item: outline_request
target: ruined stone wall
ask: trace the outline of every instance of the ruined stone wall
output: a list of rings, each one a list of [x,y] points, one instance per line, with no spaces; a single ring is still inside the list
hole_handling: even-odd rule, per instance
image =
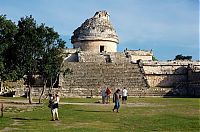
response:
[[[190,76],[190,80],[197,82],[200,82],[200,72],[192,72],[192,75]]]
[[[113,48],[110,44],[110,48],[112,48],[108,50],[112,51],[113,49],[113,52],[105,52],[107,51],[106,48],[109,45],[105,45],[105,51],[100,53],[101,52],[97,52],[94,50],[99,50],[100,45],[97,44],[97,47],[95,47],[95,44],[90,46],[87,48],[91,48],[94,47],[93,51],[88,50],[86,51],[75,50],[73,50],[77,52],[68,52],[68,55],[65,60],[69,62],[90,62],[101,63],[106,62],[105,58],[109,56],[109,57],[111,60],[111,62],[116,63],[131,62],[136,63],[138,59],[139,61],[140,59],[146,61],[146,60],[150,61],[152,60],[152,56],[148,54],[149,52],[144,51],[146,54],[144,55],[142,50],[141,53],[137,55],[135,55],[125,52],[114,52]],[[101,45],[103,45],[102,42]],[[114,42],[113,45],[115,45]],[[96,41],[95,43],[97,43]],[[94,51],[96,52],[93,52]]]
[[[172,61],[162,62],[154,61],[148,62],[150,61],[144,61],[143,64],[145,66],[143,66],[148,82],[151,87],[159,86],[160,87],[173,87],[176,83],[181,82],[186,82],[188,79],[187,73],[188,74],[187,70],[188,64],[191,64],[198,68],[199,66],[200,68],[200,64],[199,62],[185,61]]]
[[[100,92],[102,86],[107,86],[111,88],[112,92],[119,88],[121,89],[125,86],[128,90],[130,95],[136,94],[135,93],[135,91],[143,89],[147,89],[147,85],[141,72],[141,70],[138,66],[138,64],[124,63],[116,64],[118,63],[92,63],[86,62],[82,63],[81,62],[77,63],[65,63],[64,69],[68,69],[69,72],[65,74],[65,77],[62,73],[59,78],[59,83],[62,96],[90,96],[92,92],[93,96],[98,95],[99,95],[99,90]]]
[[[148,55],[144,56],[146,55],[130,55],[132,63],[133,62],[137,62],[137,60],[142,60],[146,61],[147,60],[151,61],[152,60],[152,56]]]
[[[153,55],[152,51],[146,50],[126,50],[125,52],[131,55],[135,55],[146,56],[153,56]]]
[[[100,53],[86,52],[82,52],[82,50],[79,54],[79,62],[89,62],[100,63],[104,63],[106,62],[106,58],[110,58],[110,62],[115,63],[124,63],[131,62],[130,58],[127,58],[125,54],[126,53],[116,52],[104,52]]]
[[[103,53],[97,53],[85,52],[81,52],[78,54],[79,62],[88,62],[101,63],[105,63],[105,58]]]
[[[152,61],[153,53],[150,49],[150,51],[148,50],[129,50],[127,49],[123,52],[125,52],[126,56],[129,56],[132,62],[137,62],[137,60],[141,60],[139,59],[146,61]]]
[[[176,83],[179,82],[187,81],[187,76],[183,74],[184,75],[176,75],[172,74],[168,75],[170,74],[166,75],[160,75],[152,74],[154,75],[149,74],[151,75],[146,75],[148,83],[150,86],[151,87],[171,87],[175,86]]]

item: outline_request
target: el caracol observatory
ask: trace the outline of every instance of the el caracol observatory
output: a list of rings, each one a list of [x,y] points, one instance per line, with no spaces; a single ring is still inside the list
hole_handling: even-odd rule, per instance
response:
[[[74,30],[73,34],[71,38],[71,43],[73,44],[73,48],[80,48],[81,51],[86,51],[98,53],[101,52],[117,52],[117,45],[119,42],[119,40],[115,30],[109,20],[109,16],[108,12],[104,11],[99,11],[95,13],[95,15],[91,18],[87,19],[82,25],[75,30]]]

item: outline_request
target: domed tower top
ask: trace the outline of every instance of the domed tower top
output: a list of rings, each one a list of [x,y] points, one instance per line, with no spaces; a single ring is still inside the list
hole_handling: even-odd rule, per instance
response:
[[[119,42],[117,34],[109,20],[109,14],[105,11],[99,11],[95,13],[95,14],[92,18],[88,19],[79,27],[76,30],[75,29],[71,38],[71,41],[74,46],[74,48],[81,48],[81,50],[86,51],[102,52],[103,51],[112,52],[116,52],[117,48],[117,45]]]
[[[109,16],[108,12],[104,11],[99,11],[95,13],[94,18],[105,19],[107,21],[109,21]]]

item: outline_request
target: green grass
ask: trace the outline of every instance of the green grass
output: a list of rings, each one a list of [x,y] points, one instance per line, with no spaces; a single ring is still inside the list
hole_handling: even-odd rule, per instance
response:
[[[11,131],[17,131],[21,132],[26,131],[45,131],[49,132],[53,131],[80,132],[100,132],[104,131],[109,132],[117,132],[115,131],[124,132],[137,131],[141,132],[146,131],[146,132],[153,131],[171,131],[175,132],[179,131],[190,132],[198,132],[200,127],[200,112],[199,108],[200,99],[196,98],[129,98],[129,103],[133,103],[130,105],[121,105],[120,113],[112,113],[113,104],[107,105],[103,105],[99,104],[95,105],[60,105],[59,111],[60,117],[60,121],[50,121],[51,117],[50,111],[46,104],[41,107],[33,108],[32,111],[18,112],[15,113],[11,112],[5,112],[3,118],[0,118],[0,131],[6,127],[11,129]],[[101,99],[82,99],[71,98],[67,99],[61,99],[61,102],[95,102]]]

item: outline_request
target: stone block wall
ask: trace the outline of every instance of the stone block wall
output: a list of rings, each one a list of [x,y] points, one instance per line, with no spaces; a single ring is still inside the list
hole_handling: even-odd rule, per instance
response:
[[[79,57],[79,62],[87,62],[100,63],[104,63],[106,62],[106,58],[109,57],[111,62],[114,63],[124,63],[131,62],[130,58],[126,57],[125,53],[115,52],[104,52],[100,53],[86,52],[81,51],[78,55],[79,56],[78,59]]]
[[[125,86],[128,90],[130,95],[136,95],[135,91],[139,90],[140,92],[143,90],[147,89],[147,85],[141,72],[141,70],[138,66],[138,64],[124,63],[100,63],[102,64],[96,63],[87,62],[81,63],[82,62],[76,63],[72,63],[68,62],[67,64],[66,62],[64,68],[70,69],[70,72],[64,76],[63,75],[63,74],[60,75],[59,80],[60,89],[62,92],[62,96],[91,96],[92,93],[95,97],[95,95],[99,95],[100,90],[101,92],[101,87],[105,87],[106,86],[111,88],[112,92],[114,92],[117,88],[121,89]]]
[[[185,75],[176,75],[172,74],[168,75],[170,74],[166,75],[158,75],[152,74],[154,75],[146,75],[147,80],[149,85],[151,86],[149,87],[171,87],[175,86],[177,82],[181,82],[185,81],[183,82],[187,81],[187,76]]]
[[[188,79],[188,69],[187,71],[188,64],[192,64],[197,70],[200,66],[200,64],[199,62],[185,61],[169,61],[165,62],[157,61],[143,61],[143,67],[145,72],[145,76],[147,77],[148,84],[152,87],[174,87],[177,83],[182,82],[186,82]],[[199,75],[195,75],[198,73],[194,73],[193,76],[195,76],[194,78],[200,77]]]
[[[66,70],[65,76],[61,72],[59,79],[59,87],[52,90],[55,92],[60,92],[61,96],[68,97],[77,97],[96,96],[100,96],[100,92],[102,87],[110,87],[113,93],[117,89],[123,89],[123,87],[126,87],[130,96],[136,96],[140,97],[147,96],[172,96],[176,95],[183,96],[193,96],[197,97],[200,96],[200,85],[199,81],[200,77],[200,72],[196,71],[198,70],[192,71],[191,75],[192,81],[188,83],[188,69],[187,71],[188,64],[192,63],[196,70],[200,68],[199,63],[195,62],[155,62],[151,61],[143,62],[141,67],[140,63],[131,63],[127,60],[127,62],[123,61],[120,63],[118,56],[121,60],[127,58],[120,57],[125,55],[121,54],[110,54],[110,58],[112,59],[111,55],[115,56],[115,62],[110,63],[100,62],[100,59],[104,60],[103,56],[102,54],[102,58],[98,58],[98,62],[89,62],[97,57],[93,56],[88,58],[89,52],[88,54],[84,54],[87,59],[87,62],[65,62],[63,70],[64,71]],[[41,88],[36,88],[33,95],[37,97],[37,94],[41,92]],[[149,84],[150,88],[147,88]]]
[[[100,52],[100,46],[103,46],[104,48],[103,52],[104,51],[109,52],[117,52],[117,43],[112,41],[108,41],[102,40],[101,42],[101,38],[99,41],[84,41],[76,42],[72,45],[74,45],[74,48],[79,48],[83,51],[88,51],[98,53]]]
[[[105,63],[105,58],[104,53],[97,53],[85,52],[81,52],[78,54],[79,62],[88,62],[101,63]]]

